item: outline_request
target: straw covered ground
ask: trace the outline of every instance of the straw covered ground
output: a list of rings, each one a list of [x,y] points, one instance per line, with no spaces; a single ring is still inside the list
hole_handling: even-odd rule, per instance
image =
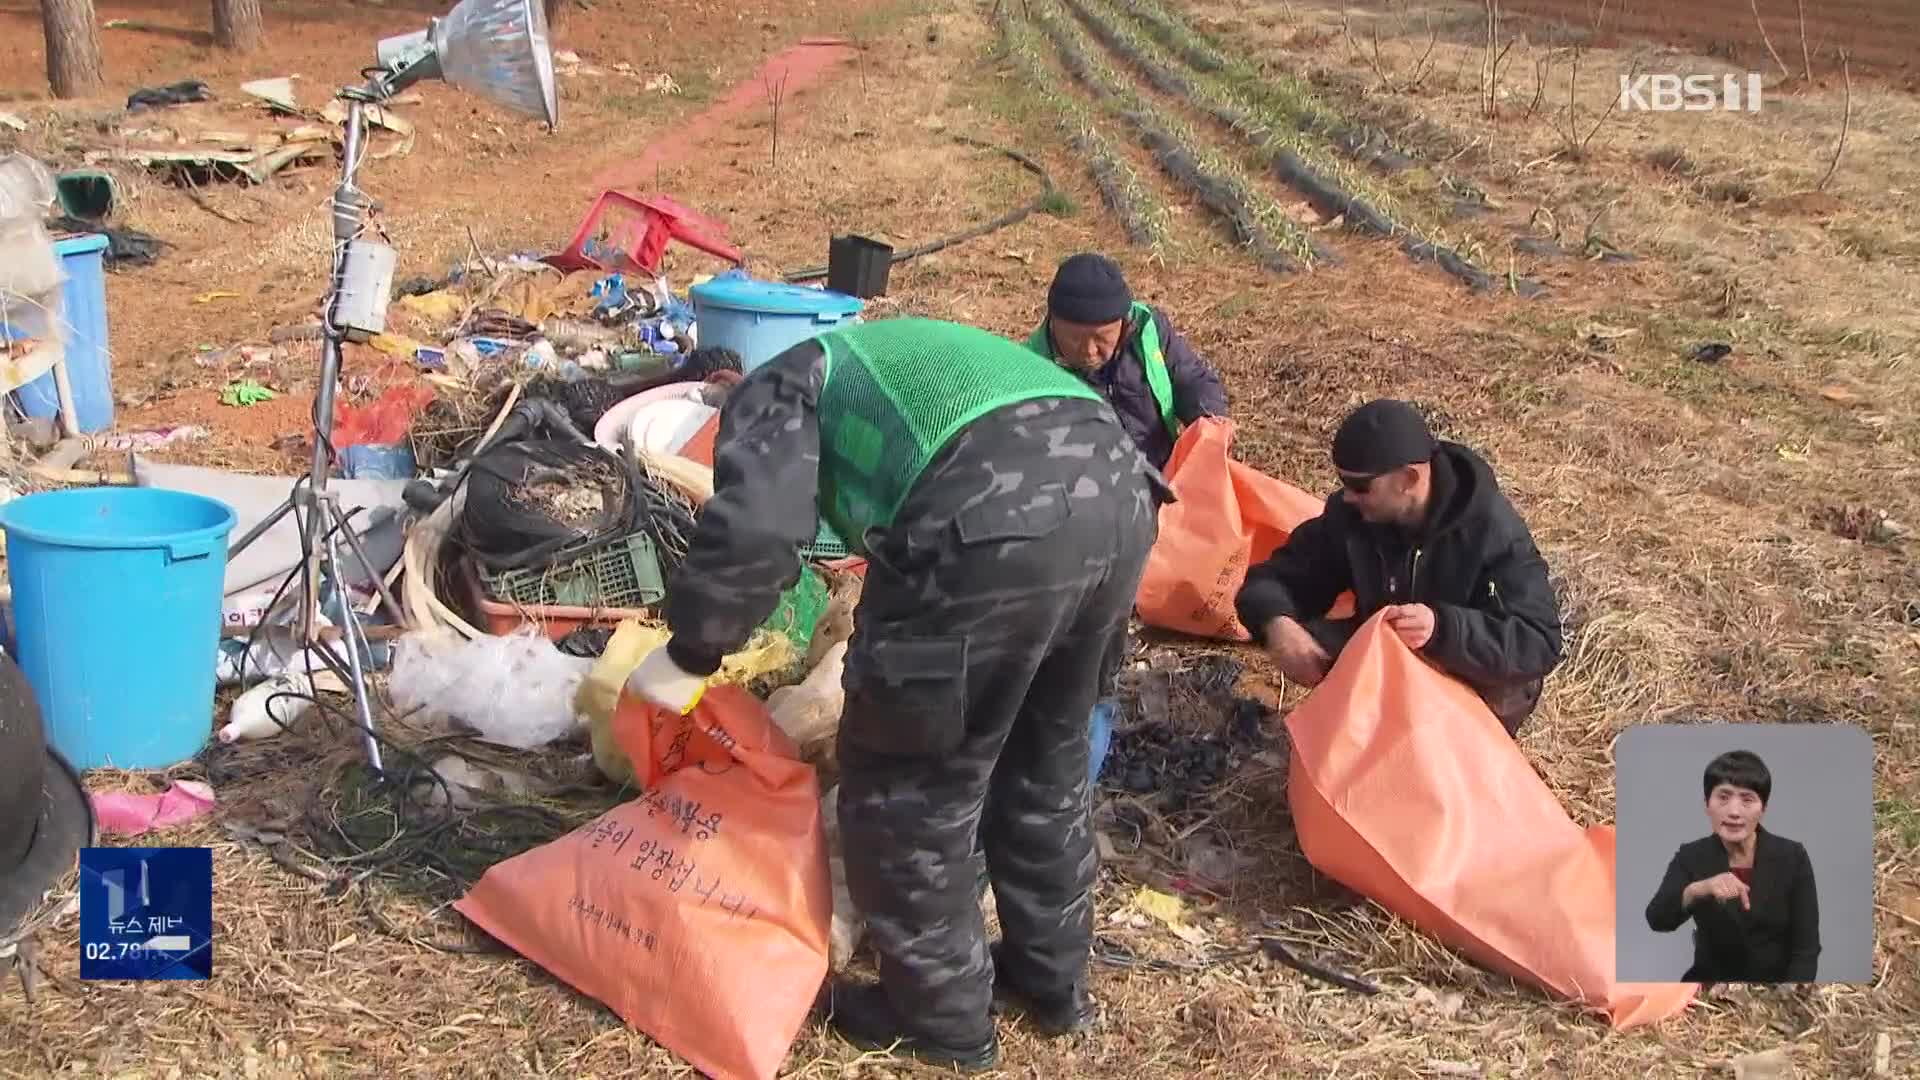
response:
[[[1870,985],[1718,992],[1673,1021],[1625,1033],[1472,964],[1311,871],[1290,828],[1280,722],[1174,821],[1117,796],[1103,819],[1117,846],[1100,885],[1097,1035],[1058,1044],[1004,1025],[1004,1076],[1669,1076],[1920,1076],[1920,591],[1908,526],[1920,525],[1918,100],[1900,87],[1825,59],[1813,80],[1777,85],[1758,114],[1603,114],[1620,73],[1716,63],[1649,43],[1508,17],[1499,33],[1512,39],[1488,108],[1482,9],[1397,3],[1348,11],[1280,0],[935,0],[930,4],[698,5],[604,1],[570,10],[558,39],[595,68],[673,74],[677,96],[608,75],[566,78],[561,132],[546,138],[438,86],[425,90],[416,149],[370,166],[408,272],[437,274],[477,245],[495,254],[564,244],[597,176],[667,135],[779,47],[828,33],[859,42],[858,57],[781,108],[754,107],[662,166],[658,186],[730,224],[760,274],[821,263],[828,234],[854,230],[907,246],[986,221],[1036,196],[1035,178],[957,135],[1026,151],[1063,193],[1017,226],[897,267],[874,312],[938,315],[1024,336],[1060,257],[1106,249],[1228,378],[1242,460],[1313,491],[1332,485],[1324,446],[1343,412],[1378,394],[1414,399],[1449,437],[1483,450],[1540,539],[1562,595],[1570,650],[1521,746],[1581,825],[1613,817],[1612,739],[1639,723],[1794,722],[1859,724],[1875,741],[1875,951]],[[363,794],[352,733],[324,719],[305,731],[177,770],[215,783],[223,810],[153,841],[215,849],[215,978],[206,984],[82,984],[70,915],[43,934],[48,980],[29,1003],[15,981],[0,987],[0,1076],[690,1076],[686,1066],[599,1006],[477,935],[446,905],[485,862],[583,821],[617,795],[583,786],[574,745],[541,755],[500,754],[540,782],[516,807],[391,842],[390,804]],[[201,406],[227,376],[190,363],[201,345],[257,340],[317,299],[313,219],[325,173],[255,190],[215,192],[261,224],[231,225],[161,183],[139,186],[132,221],[179,244],[158,266],[112,278],[118,386],[146,425]],[[376,35],[406,30],[416,5],[266,5],[273,39],[263,56],[233,62],[188,39],[107,31],[118,89],[203,72],[227,85],[296,68],[315,86],[351,77]],[[1226,851],[1227,880],[1187,897],[1194,927],[1183,939],[1141,913],[1133,897]],[[788,1061],[793,1076],[905,1076],[911,1067],[852,1050],[810,1023]],[[1224,653],[1250,666],[1238,692],[1284,707],[1298,699],[1245,652],[1147,636],[1146,656],[1187,668]],[[178,459],[294,471],[269,430],[168,449]],[[1313,980],[1244,947],[1258,933],[1380,989],[1368,996]],[[14,97],[38,93],[24,9],[0,13]],[[1219,693],[1177,696],[1172,721],[1197,734],[1229,723]],[[1326,192],[1286,161],[1392,219],[1389,237],[1328,212]],[[86,112],[13,102],[47,146]],[[101,2],[101,13],[189,24],[160,5]],[[166,776],[99,776],[94,787],[157,791]],[[1479,273],[1481,288],[1434,260],[1442,248]],[[227,286],[244,295],[225,310],[190,297]],[[677,254],[668,271],[682,282],[708,264]],[[430,737],[410,720],[394,722],[396,744]],[[1715,341],[1732,347],[1717,363],[1693,355]]]

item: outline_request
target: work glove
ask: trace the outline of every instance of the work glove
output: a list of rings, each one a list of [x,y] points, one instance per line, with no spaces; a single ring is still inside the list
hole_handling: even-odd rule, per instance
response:
[[[664,644],[648,654],[626,679],[626,688],[660,707],[685,715],[693,710],[703,695],[707,682],[706,678],[687,673],[673,660]]]

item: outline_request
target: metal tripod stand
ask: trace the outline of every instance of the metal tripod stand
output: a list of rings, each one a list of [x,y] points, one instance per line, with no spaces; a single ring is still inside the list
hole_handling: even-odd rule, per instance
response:
[[[379,289],[374,322],[384,317],[386,281],[365,282],[365,262],[355,257],[373,248],[385,250],[389,276],[392,252],[380,245],[366,245],[361,236],[372,201],[354,184],[366,145],[366,109],[394,93],[391,77],[382,76],[362,88],[341,91],[350,104],[344,139],[343,176],[331,199],[332,267],[324,324],[320,381],[314,405],[312,458],[307,476],[296,480],[288,498],[230,547],[229,557],[246,549],[291,512],[301,535],[301,604],[297,633],[308,657],[316,657],[350,688],[370,767],[382,779],[385,774],[366,676],[372,665],[371,645],[342,572],[342,539],[387,608],[404,619],[404,611],[367,555],[329,481],[333,463],[333,414],[345,340],[363,340],[380,330],[363,317],[343,326],[343,298],[366,289]],[[330,586],[342,612],[341,642],[345,645],[344,658],[321,633],[320,608]]]

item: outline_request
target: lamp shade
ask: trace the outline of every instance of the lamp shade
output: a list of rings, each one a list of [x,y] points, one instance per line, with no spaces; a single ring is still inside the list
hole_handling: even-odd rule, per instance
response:
[[[539,0],[463,0],[447,16],[433,21],[429,35],[445,81],[501,106],[553,126],[558,125],[557,94],[545,13]]]

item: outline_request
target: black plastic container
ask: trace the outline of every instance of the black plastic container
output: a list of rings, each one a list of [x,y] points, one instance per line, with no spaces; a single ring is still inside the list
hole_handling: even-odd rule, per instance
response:
[[[830,244],[828,286],[833,291],[863,299],[885,295],[894,248],[889,245],[856,235],[832,237]]]

